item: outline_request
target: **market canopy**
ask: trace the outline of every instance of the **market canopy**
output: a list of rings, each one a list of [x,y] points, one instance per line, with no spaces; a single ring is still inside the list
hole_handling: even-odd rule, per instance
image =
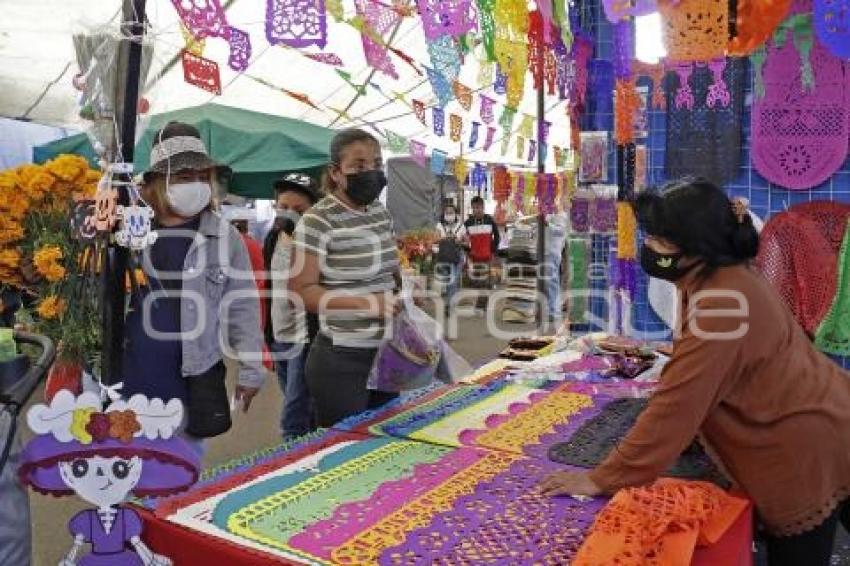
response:
[[[180,121],[196,126],[211,155],[215,160],[232,168],[234,175],[229,188],[230,192],[246,197],[271,198],[273,182],[285,172],[297,170],[315,173],[328,162],[328,147],[335,131],[297,120],[215,104],[205,104],[153,116],[141,136],[136,148],[134,165],[137,172],[145,171],[149,164],[149,155],[153,137],[158,130],[170,121]],[[86,134],[79,134],[35,148],[34,159],[38,164],[63,153],[73,153],[84,156],[92,162],[96,161],[95,153]]]

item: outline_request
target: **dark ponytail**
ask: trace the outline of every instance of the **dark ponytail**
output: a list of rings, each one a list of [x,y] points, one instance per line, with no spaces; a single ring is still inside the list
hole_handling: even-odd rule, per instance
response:
[[[637,219],[642,230],[647,234],[666,239],[680,248],[685,255],[700,258],[704,264],[703,275],[707,276],[719,267],[743,264],[754,258],[758,254],[759,238],[749,213],[744,213],[740,220],[734,211],[732,200],[718,187],[705,179],[685,178],[667,184],[659,191],[640,194],[634,204]]]

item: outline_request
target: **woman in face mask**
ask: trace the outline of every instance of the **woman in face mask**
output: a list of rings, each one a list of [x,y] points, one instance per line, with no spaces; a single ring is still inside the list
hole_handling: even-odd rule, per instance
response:
[[[387,210],[377,199],[386,184],[380,147],[374,136],[358,129],[340,131],[332,141],[330,148],[330,164],[326,174],[326,196],[302,217],[295,230],[289,289],[302,300],[305,310],[320,315],[320,330],[311,347],[306,366],[307,385],[315,402],[318,426],[329,426],[348,416],[382,404],[393,398],[395,394],[367,390],[366,383],[378,347],[385,333],[387,321],[398,308],[394,293],[398,285],[399,263],[391,219]]]
[[[696,436],[733,482],[751,498],[768,533],[768,564],[773,565],[826,566],[829,562],[838,521],[850,525],[850,375],[814,347],[775,289],[748,264],[758,251],[758,237],[749,214],[741,202],[732,203],[723,191],[705,180],[684,180],[672,183],[660,194],[642,194],[634,207],[645,238],[640,264],[649,275],[673,281],[679,293],[679,317],[672,358],[663,370],[657,390],[631,430],[602,464],[590,472],[557,472],[542,482],[543,490],[552,495],[596,495],[652,482],[667,470]]]
[[[435,250],[436,275],[442,283],[444,289],[445,311],[447,315],[450,311],[452,306],[452,300],[459,287],[465,248],[468,248],[468,237],[465,225],[461,222],[454,204],[448,203],[444,205],[441,221],[436,227],[440,238]]]
[[[197,129],[187,124],[171,122],[154,136],[149,170],[145,173],[141,196],[153,209],[157,240],[144,253],[142,264],[145,280],[140,292],[133,294],[127,317],[121,393],[126,397],[139,393],[166,400],[177,397],[183,401],[187,417],[186,431],[189,436],[202,438],[221,434],[230,427],[229,399],[226,391],[223,343],[229,350],[226,355],[240,360],[236,396],[245,410],[264,381],[259,301],[254,275],[244,243],[235,228],[213,211],[214,186],[224,169],[209,157]]]

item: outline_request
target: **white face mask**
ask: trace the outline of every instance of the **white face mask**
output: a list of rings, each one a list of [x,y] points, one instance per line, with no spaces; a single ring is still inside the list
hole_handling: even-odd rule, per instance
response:
[[[209,204],[211,197],[211,188],[208,182],[193,181],[195,182],[181,183],[174,184],[167,187],[167,196],[170,206],[174,213],[185,218],[190,218],[200,213]]]
[[[455,222],[457,218],[455,214],[448,214],[444,217],[446,222],[450,224]]]

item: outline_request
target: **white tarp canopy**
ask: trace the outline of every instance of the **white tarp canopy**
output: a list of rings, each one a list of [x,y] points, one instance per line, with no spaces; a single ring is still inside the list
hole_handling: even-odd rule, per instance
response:
[[[498,140],[487,153],[481,150],[487,127],[482,126],[476,151],[467,149],[473,119],[480,122],[478,95],[468,113],[454,99],[446,108],[446,136],[441,138],[432,134],[430,108],[427,128],[418,121],[409,103],[413,98],[431,105],[435,99],[423,67],[430,64],[424,33],[418,16],[405,17],[391,45],[409,55],[423,72],[421,76],[398,56],[390,55],[400,76],[397,80],[376,72],[364,92],[346,112],[351,119],[340,119],[333,109],[343,110],[355,97],[356,90],[338,75],[334,67],[308,59],[302,52],[320,52],[316,47],[300,50],[268,44],[265,33],[266,0],[233,0],[226,11],[229,24],[250,34],[252,45],[251,65],[241,74],[227,67],[229,47],[224,39],[207,38],[204,56],[219,63],[223,92],[219,97],[185,83],[180,62],[163,72],[165,66],[177,56],[184,45],[179,18],[171,0],[147,0],[148,38],[154,44],[154,58],[148,82],[154,84],[145,95],[151,103],[149,114],[212,102],[294,118],[324,126],[343,127],[370,124],[416,140],[454,156],[462,153],[470,160],[527,164],[527,158],[519,159],[513,142],[506,155],[502,157]],[[0,116],[12,118],[26,117],[34,122],[83,130],[87,123],[78,116],[79,93],[71,83],[78,71],[71,34],[108,25],[113,34],[120,28],[121,0],[2,0],[3,16],[0,20]],[[334,21],[328,15],[328,43],[323,52],[339,55],[354,84],[363,84],[371,71],[365,61],[360,34],[352,26]],[[547,120],[553,123],[548,144],[567,147],[569,138],[565,102],[546,96]],[[527,73],[525,94],[513,127],[518,129],[523,113],[535,115],[537,105],[531,75]],[[479,65],[475,54],[466,57],[459,79],[465,85],[477,90]],[[463,143],[450,143],[448,117],[452,112],[464,117]],[[286,95],[280,88],[307,95],[320,109],[315,109]],[[496,116],[497,120],[506,101],[489,87],[480,91],[497,100]],[[342,0],[347,17],[355,14],[353,0]],[[553,152],[549,151],[548,170],[553,170]],[[395,98],[396,93],[404,94],[404,101]],[[501,139],[500,127],[495,139]]]

